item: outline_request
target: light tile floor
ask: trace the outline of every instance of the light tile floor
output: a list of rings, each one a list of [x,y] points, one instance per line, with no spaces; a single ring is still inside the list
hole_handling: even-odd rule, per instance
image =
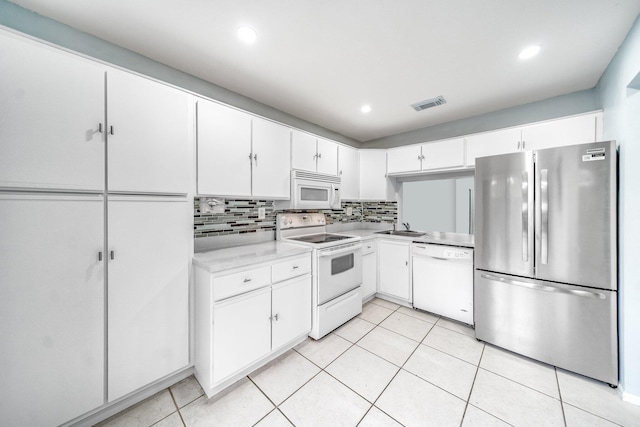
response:
[[[438,426],[640,426],[640,407],[622,401],[615,390],[602,383],[546,365],[477,341],[472,329],[455,322],[375,298],[363,308],[363,313],[317,342],[310,339],[208,400],[196,380],[190,377],[100,424],[104,426],[177,427],[216,426]]]

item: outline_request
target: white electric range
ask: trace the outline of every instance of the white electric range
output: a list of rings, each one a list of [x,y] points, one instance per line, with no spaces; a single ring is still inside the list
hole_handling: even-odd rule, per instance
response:
[[[362,297],[361,293],[362,275],[362,245],[360,237],[346,234],[326,233],[326,216],[321,213],[278,213],[276,221],[276,238],[312,247],[312,329],[309,336],[317,340],[362,312]]]

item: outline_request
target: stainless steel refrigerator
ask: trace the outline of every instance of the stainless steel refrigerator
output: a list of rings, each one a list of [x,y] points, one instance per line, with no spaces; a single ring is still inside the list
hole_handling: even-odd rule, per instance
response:
[[[609,141],[487,157],[476,159],[475,184],[475,234],[474,319],[477,338],[531,358],[614,385],[618,384],[617,292],[617,156],[615,142]]]

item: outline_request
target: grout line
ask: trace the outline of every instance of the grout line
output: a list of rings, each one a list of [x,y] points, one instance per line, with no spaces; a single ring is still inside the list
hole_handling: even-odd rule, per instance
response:
[[[176,409],[176,411],[172,412],[166,416],[152,424],[151,423],[151,427],[155,426],[156,425],[169,417],[175,413],[177,413],[181,421],[183,426],[187,426],[180,412],[180,408],[178,406],[170,386],[166,388],[166,391],[168,391]]]
[[[460,424],[461,427],[464,421],[472,392],[475,385],[475,383],[478,373],[480,369],[480,365],[483,357],[486,346],[484,343],[483,346],[480,358],[478,361],[478,365],[476,367],[476,372],[474,376],[470,390],[469,389],[469,394],[466,400],[465,409],[464,409],[462,418]]]
[[[558,395],[559,397],[562,414],[565,427],[567,427],[567,423],[566,416],[562,399],[562,395],[560,387],[559,382],[557,371],[557,369],[554,365],[553,370],[554,368],[554,375],[556,379],[556,383],[558,391]]]

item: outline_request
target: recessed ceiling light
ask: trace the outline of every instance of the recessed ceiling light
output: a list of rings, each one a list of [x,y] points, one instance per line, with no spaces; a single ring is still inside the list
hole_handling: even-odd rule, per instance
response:
[[[540,52],[542,46],[538,45],[534,45],[529,47],[528,47],[521,51],[519,55],[520,60],[521,59],[528,59],[536,55]]]
[[[372,108],[371,106],[367,104],[368,105],[363,105],[361,108],[361,112],[366,114],[367,113],[371,112]]]
[[[244,42],[249,44],[254,42],[256,40],[257,36],[256,32],[252,28],[244,26],[238,28],[237,33],[238,37]]]

